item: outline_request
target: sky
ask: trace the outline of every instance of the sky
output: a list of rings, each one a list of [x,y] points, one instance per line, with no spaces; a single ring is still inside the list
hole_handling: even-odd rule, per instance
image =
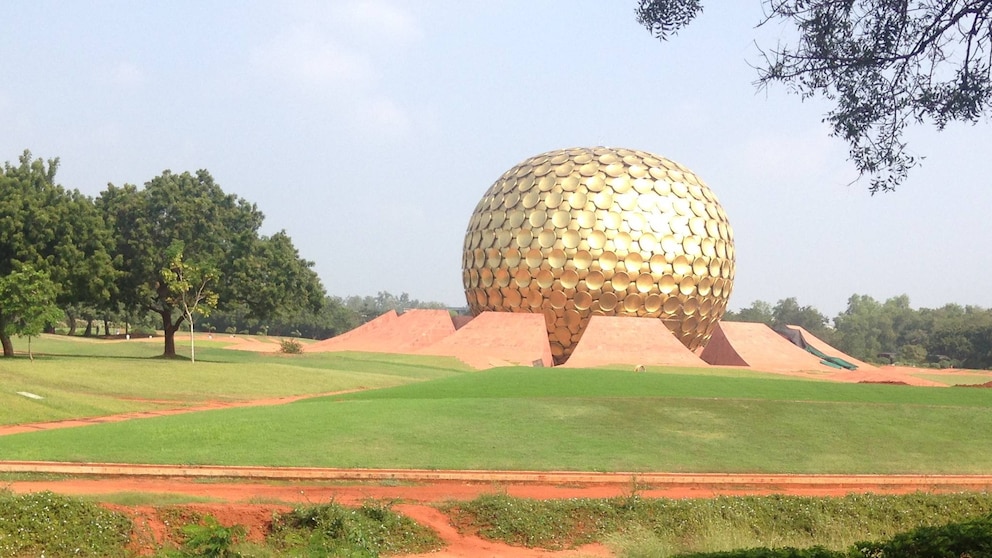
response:
[[[15,161],[26,148],[36,157],[60,159],[57,182],[96,198],[110,183],[142,185],[167,169],[177,172],[207,169],[223,189],[256,204],[266,217],[262,234],[286,230],[332,296],[373,295],[382,290],[455,306],[466,305],[460,276],[462,244],[471,213],[488,188],[503,172],[532,155],[569,147],[613,146],[648,151],[682,163],[704,179],[723,205],[735,233],[736,275],[730,310],[792,297],[832,318],[844,310],[853,293],[882,300],[905,294],[915,309],[951,303],[992,307],[992,257],[984,243],[992,238],[992,194],[985,155],[992,144],[990,123],[911,128],[906,137],[911,153],[926,158],[896,192],[871,196],[847,158],[846,144],[829,136],[821,118],[830,106],[816,99],[803,101],[784,87],[754,88],[761,50],[789,37],[789,29],[758,25],[761,2],[711,2],[693,24],[665,43],[636,23],[633,1],[474,0],[181,1],[165,2],[12,0],[5,3],[0,35],[0,161]]]

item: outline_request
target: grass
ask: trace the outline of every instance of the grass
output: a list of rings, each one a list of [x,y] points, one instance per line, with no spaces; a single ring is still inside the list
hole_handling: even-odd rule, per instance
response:
[[[504,494],[491,494],[466,502],[449,502],[442,507],[461,531],[478,533],[482,537],[515,545],[551,549],[561,549],[594,542],[606,543],[621,556],[669,556],[684,552],[717,551],[754,547],[788,547],[804,548],[818,545],[833,549],[843,549],[859,541],[884,539],[910,529],[982,517],[992,512],[992,494],[910,495],[890,496],[869,494],[830,498],[779,496],[741,496],[706,499],[643,499],[634,494],[624,497],[608,499],[529,500],[510,497]]]
[[[984,384],[992,380],[992,375],[986,374],[947,373],[941,374],[934,374],[918,373],[913,376],[920,378],[940,383],[951,386],[958,385],[977,385]]]
[[[468,374],[452,374],[432,380],[269,407],[231,409],[0,437],[0,454],[9,459],[36,460],[393,468],[713,472],[838,473],[992,473],[992,397],[988,390],[940,389],[903,386],[838,384],[781,378],[697,376],[675,369],[665,373],[638,373],[609,370],[506,368]]]
[[[157,343],[109,341],[43,336],[34,343],[45,354],[32,361],[26,358],[0,359],[0,425],[56,420],[188,406],[211,401],[234,401],[304,394],[317,394],[356,389],[373,389],[461,373],[467,369],[454,359],[400,355],[340,353],[320,353],[297,355],[262,354],[198,346],[196,363],[159,359],[161,348]],[[41,396],[40,401],[17,394],[23,391]]]

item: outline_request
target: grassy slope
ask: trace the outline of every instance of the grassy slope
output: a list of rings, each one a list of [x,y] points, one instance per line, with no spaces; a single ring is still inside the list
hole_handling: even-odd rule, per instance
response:
[[[208,401],[233,401],[305,394],[317,394],[361,388],[379,388],[455,374],[466,368],[455,360],[395,355],[339,354],[322,353],[295,355],[263,354],[214,348],[197,342],[197,362],[163,360],[157,357],[162,352],[159,342],[110,342],[86,339],[45,336],[32,344],[39,354],[33,362],[26,358],[0,359],[0,425],[105,415],[117,413],[194,405]],[[27,392],[45,397],[39,401],[20,396],[16,392]],[[180,350],[189,348],[180,343]]]
[[[0,454],[9,459],[175,463],[450,468],[794,472],[921,472],[965,473],[992,472],[992,412],[992,391],[839,384],[782,378],[693,375],[686,370],[638,374],[626,371],[507,368],[468,374],[447,374],[431,381],[306,401],[280,407],[234,409],[0,438]]]

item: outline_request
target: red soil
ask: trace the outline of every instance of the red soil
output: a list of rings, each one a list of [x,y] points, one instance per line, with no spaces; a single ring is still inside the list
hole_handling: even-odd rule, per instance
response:
[[[635,318],[619,316],[601,316],[593,315],[580,339],[564,367],[594,367],[613,364],[668,366],[708,367],[708,364],[686,348],[664,324],[661,320],[652,318]]]
[[[483,312],[448,336],[417,351],[417,353],[444,356],[454,356],[474,368],[483,369],[514,364],[530,366],[537,362],[546,367],[553,366],[551,350],[547,335],[547,328],[544,314],[537,313]]]
[[[147,506],[107,506],[132,516],[136,524],[135,539],[138,549],[147,552],[164,542],[176,542],[175,514],[213,515],[222,525],[244,525],[249,540],[262,541],[270,525],[273,512],[285,512],[292,507],[333,501],[347,505],[356,505],[369,498],[400,501],[395,510],[438,532],[447,545],[442,551],[424,556],[451,557],[490,556],[519,557],[611,556],[603,545],[590,545],[578,549],[560,552],[514,547],[482,539],[470,533],[460,533],[434,505],[449,500],[469,500],[486,493],[505,493],[516,497],[540,499],[575,498],[601,498],[629,495],[636,482],[641,497],[698,498],[740,494],[787,494],[832,496],[858,492],[905,493],[923,490],[934,492],[987,489],[992,486],[992,476],[943,477],[925,476],[878,476],[704,475],[614,476],[604,482],[578,482],[571,473],[541,473],[539,482],[504,482],[505,473],[480,471],[447,472],[464,477],[459,480],[429,480],[436,472],[423,472],[425,479],[389,485],[385,482],[361,482],[334,484],[305,481],[294,483],[238,479],[239,470],[231,470],[228,476],[234,480],[213,483],[165,476],[145,477],[122,475],[42,481],[19,481],[6,486],[17,494],[46,490],[64,494],[97,496],[124,492],[174,494],[214,499],[219,502],[158,508]]]
[[[338,351],[353,351],[395,353],[412,353],[424,347],[428,347],[449,336],[455,332],[455,327],[450,315],[446,310],[434,309],[411,309],[398,316],[395,311],[391,311],[355,329],[338,336],[309,345],[305,348],[305,352]]]
[[[835,369],[820,363],[820,359],[793,344],[764,324],[758,323],[730,322],[719,322],[714,330],[711,338],[700,354],[700,358],[712,365],[729,366],[749,366],[754,369],[768,371],[831,371]]]

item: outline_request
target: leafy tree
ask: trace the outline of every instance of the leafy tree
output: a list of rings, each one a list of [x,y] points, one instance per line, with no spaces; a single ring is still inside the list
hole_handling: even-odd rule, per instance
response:
[[[777,328],[792,325],[800,326],[815,335],[820,336],[825,332],[826,317],[817,310],[811,306],[800,306],[794,296],[779,301],[772,311],[773,318],[772,325]]]
[[[29,336],[29,356],[31,355],[30,346],[30,337],[39,335],[47,324],[62,319],[64,314],[55,303],[57,288],[44,271],[36,270],[28,264],[15,264],[15,269],[8,274],[0,277],[0,339],[5,357],[13,356],[12,335]]]
[[[727,311],[722,319],[726,321],[739,322],[763,323],[770,326],[773,324],[774,319],[772,307],[768,302],[756,300],[748,307],[736,312]]]
[[[313,263],[301,259],[284,232],[266,238],[257,234],[264,218],[256,206],[232,194],[225,194],[205,169],[194,174],[165,171],[139,189],[132,185],[108,186],[97,201],[112,226],[124,264],[120,281],[120,302],[130,310],[141,309],[155,313],[161,318],[165,339],[164,356],[175,356],[175,333],[188,318],[169,286],[170,274],[164,273],[174,262],[170,260],[169,247],[182,243],[182,260],[195,265],[198,270],[216,272],[218,280],[211,290],[216,294],[218,307],[224,309],[242,305],[250,317],[258,319],[302,307],[318,310],[323,300],[323,288],[312,268]]]
[[[22,265],[45,274],[55,287],[55,301],[62,309],[74,304],[89,306],[103,305],[113,296],[116,273],[108,248],[111,243],[110,232],[92,200],[73,190],[69,192],[54,182],[59,160],[32,159],[30,151],[24,151],[16,166],[6,162],[0,173],[0,278],[7,277]]]
[[[831,134],[848,142],[850,157],[862,176],[869,176],[871,193],[895,189],[919,161],[908,153],[902,137],[907,124],[930,122],[940,131],[951,121],[976,122],[988,113],[992,90],[992,0],[761,0],[766,14],[761,26],[776,22],[796,28],[795,44],[782,43],[762,52],[763,60],[758,66],[758,87],[780,82],[805,99],[819,95],[835,104],[823,119],[831,125]],[[638,0],[636,11],[638,21],[661,39],[669,38],[694,19],[702,9],[702,0]]]
[[[884,313],[882,304],[868,295],[853,295],[849,298],[847,309],[834,319],[837,348],[850,355],[864,359],[875,359],[880,352],[893,352],[897,351],[896,336],[892,329],[891,319]]]
[[[441,302],[422,301],[415,299],[411,299],[408,293],[402,293],[398,296],[386,291],[379,291],[375,297],[369,296],[364,297],[354,296],[348,297],[345,301],[346,307],[356,312],[360,317],[361,323],[365,323],[391,310],[401,313],[408,309],[443,309],[448,307]]]
[[[169,258],[168,266],[159,272],[168,291],[167,302],[179,309],[189,326],[191,354],[191,361],[195,362],[194,323],[196,314],[208,316],[212,308],[217,307],[218,295],[212,289],[218,278],[216,270],[192,263],[183,259],[183,241],[175,241],[166,252]]]
[[[907,344],[901,346],[898,353],[900,361],[912,364],[921,364],[926,362],[927,354],[925,347],[913,344]]]

